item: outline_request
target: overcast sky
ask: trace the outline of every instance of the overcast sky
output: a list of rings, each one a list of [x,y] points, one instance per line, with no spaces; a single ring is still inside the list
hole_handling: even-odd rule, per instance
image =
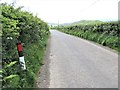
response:
[[[24,10],[25,10],[32,12],[35,16],[37,13],[38,17],[39,17],[46,22],[57,23],[58,23],[59,20],[59,23],[68,23],[76,21],[85,20],[98,20],[107,21],[118,20],[118,1],[120,1],[120,0],[1,0],[1,2],[13,3],[11,2],[16,1],[16,4],[14,4],[18,7],[19,6],[24,6]]]

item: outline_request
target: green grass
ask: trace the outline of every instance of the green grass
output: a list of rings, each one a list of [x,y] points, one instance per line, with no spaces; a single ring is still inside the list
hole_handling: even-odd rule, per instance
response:
[[[24,87],[30,87],[28,88],[33,87],[35,87],[35,83],[37,75],[38,72],[40,68],[44,63],[43,62],[43,58],[44,52],[46,48],[46,44],[47,42],[48,36],[44,36],[46,37],[42,40],[44,41],[40,41],[43,43],[38,43],[27,46],[24,50],[25,56],[26,65],[27,69],[28,76],[24,77],[27,79],[26,86]]]

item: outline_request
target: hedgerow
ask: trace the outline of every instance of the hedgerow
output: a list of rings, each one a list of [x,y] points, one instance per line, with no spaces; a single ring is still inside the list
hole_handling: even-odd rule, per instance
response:
[[[16,8],[12,5],[8,5],[8,4],[3,3],[1,4],[0,5],[2,9],[1,12],[2,33],[0,30],[2,37],[2,67],[3,67],[1,71],[2,77],[2,87],[5,88],[27,88],[34,87],[36,77],[36,73],[37,73],[39,69],[42,64],[42,59],[46,44],[47,39],[49,35],[49,28],[47,24],[39,18],[37,16],[33,16],[32,13],[30,13],[26,11],[22,11],[21,8],[21,7]],[[23,47],[23,51],[24,53],[27,70],[25,71],[21,69],[21,66],[19,62],[19,58],[17,50],[16,44],[19,40],[22,43]]]
[[[107,46],[118,51],[120,51],[119,44],[120,44],[118,38],[119,40],[118,36],[120,33],[120,23],[116,21],[117,22],[106,22],[98,24],[94,24],[82,25],[73,25],[65,26],[53,27],[59,30],[68,34],[74,35],[82,38],[90,40],[96,42],[105,46]]]

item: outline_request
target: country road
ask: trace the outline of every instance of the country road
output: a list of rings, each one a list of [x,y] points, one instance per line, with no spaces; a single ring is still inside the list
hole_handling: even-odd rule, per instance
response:
[[[51,30],[51,33],[49,45],[49,53],[47,58],[50,60],[49,63],[49,83],[48,87],[51,88],[118,88],[118,54],[110,49],[108,49],[102,46],[86,40],[73,36],[65,34],[61,32],[55,30]]]

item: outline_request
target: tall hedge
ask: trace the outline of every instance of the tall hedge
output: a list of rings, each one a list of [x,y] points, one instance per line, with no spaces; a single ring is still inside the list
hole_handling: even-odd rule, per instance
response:
[[[61,31],[65,32],[65,33],[73,35],[86,39],[96,42],[105,46],[107,46],[118,51],[120,51],[119,43],[120,45],[120,43],[118,39],[119,39],[118,37],[120,33],[120,23],[116,21],[117,22],[104,22],[100,24],[93,24],[83,25],[85,24],[81,25],[76,25],[62,26],[58,28],[59,27],[54,27],[60,30]]]
[[[1,15],[0,15],[2,19],[1,18],[2,27],[2,31],[0,31],[2,36],[2,54],[3,70],[1,71],[3,74],[3,86],[4,88],[9,87],[27,87],[27,85],[25,85],[31,83],[26,80],[29,79],[30,79],[30,77],[27,77],[29,73],[31,73],[31,77],[32,79],[32,72],[25,72],[19,70],[21,70],[19,65],[18,54],[16,46],[16,44],[19,40],[22,43],[24,50],[27,48],[34,51],[35,56],[32,57],[39,57],[37,56],[36,56],[36,52],[33,50],[36,50],[36,48],[41,49],[37,47],[39,47],[39,44],[41,48],[43,48],[44,40],[45,37],[48,36],[49,32],[49,28],[47,24],[39,18],[38,17],[33,15],[33,14],[26,11],[22,11],[21,8],[22,7],[16,8],[14,6],[3,3],[0,5],[1,9],[2,8],[0,12],[1,12]],[[14,78],[16,79],[12,81],[16,81],[16,85],[15,83],[10,84],[11,82],[11,81],[9,81],[10,78]],[[24,81],[25,76],[19,76],[23,74],[26,75],[27,79],[26,78]],[[22,82],[21,83],[20,78],[23,79],[23,80]],[[30,53],[27,50],[23,52],[26,52]],[[28,56],[28,58],[30,57],[32,56]],[[24,54],[28,55],[26,53]],[[29,60],[28,63],[30,62]],[[17,84],[20,83],[22,84]],[[25,82],[26,84],[24,84]],[[32,46],[33,45],[35,46]]]
[[[10,5],[5,4],[1,4],[2,10],[2,22],[1,20],[2,26],[2,32],[3,30],[2,36],[2,40],[3,56],[2,56],[4,60],[8,60],[7,61],[12,59],[13,57],[17,56],[16,53],[17,53],[16,50],[16,44],[18,40],[22,42],[24,45],[25,46],[32,43],[35,43],[41,40],[44,36],[43,33],[48,34],[48,28],[47,24],[40,19],[36,16],[34,16],[30,13],[29,12],[21,11],[21,8],[18,8],[14,9],[14,7]]]

